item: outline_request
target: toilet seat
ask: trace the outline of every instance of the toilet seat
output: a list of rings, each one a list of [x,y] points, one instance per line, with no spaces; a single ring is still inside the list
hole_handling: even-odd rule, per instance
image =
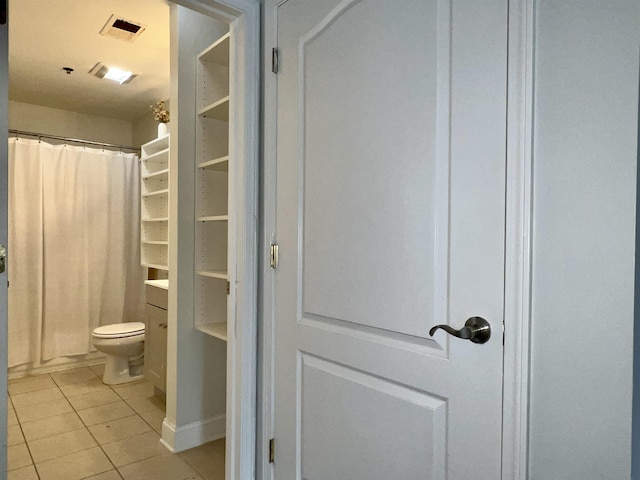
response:
[[[126,323],[121,323],[102,326],[93,330],[93,336],[97,338],[122,338],[145,334],[145,324],[141,322],[128,322]]]

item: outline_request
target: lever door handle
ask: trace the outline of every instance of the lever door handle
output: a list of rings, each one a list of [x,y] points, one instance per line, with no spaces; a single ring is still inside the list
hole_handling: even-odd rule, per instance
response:
[[[465,322],[465,326],[458,330],[454,329],[447,325],[436,325],[430,329],[429,334],[431,337],[439,328],[454,336],[463,339],[469,340],[475,343],[481,344],[485,343],[490,339],[491,333],[491,328],[488,321],[481,317],[471,317]]]

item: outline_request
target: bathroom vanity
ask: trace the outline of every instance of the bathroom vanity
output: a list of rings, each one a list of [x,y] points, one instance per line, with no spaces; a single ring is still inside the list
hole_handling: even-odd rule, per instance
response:
[[[145,285],[146,304],[145,309],[146,324],[145,343],[145,378],[152,382],[154,386],[154,391],[157,396],[164,397],[166,380],[167,338],[167,322],[168,316],[167,312],[168,280],[146,280]]]

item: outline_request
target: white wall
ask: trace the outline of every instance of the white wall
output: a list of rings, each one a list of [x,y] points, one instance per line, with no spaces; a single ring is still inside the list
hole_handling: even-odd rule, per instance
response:
[[[133,145],[139,146],[144,144],[156,138],[157,138],[157,123],[153,118],[151,113],[148,115],[144,115],[140,117],[133,122],[132,131]]]
[[[536,2],[534,106],[533,189],[534,194],[531,359],[530,426],[530,480],[629,480],[630,470],[634,292],[634,275],[639,53],[640,37],[640,3],[636,0],[548,0]]]
[[[158,122],[153,117],[153,113],[149,107],[149,112],[143,115],[134,121],[132,127],[132,137],[133,145],[139,146],[157,138],[157,130]],[[165,103],[165,108],[171,113],[170,101],[166,98]]]
[[[9,101],[9,128],[13,129],[100,142],[132,146],[132,123],[128,121],[85,114],[14,101]]]

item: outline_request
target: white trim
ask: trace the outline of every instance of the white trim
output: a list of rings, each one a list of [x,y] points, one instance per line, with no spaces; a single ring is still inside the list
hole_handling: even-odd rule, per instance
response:
[[[270,244],[277,242],[276,221],[276,197],[277,181],[276,136],[275,127],[277,119],[277,78],[267,63],[271,62],[272,48],[277,47],[277,7],[283,0],[265,0],[263,57],[265,62],[263,82],[263,171],[262,186],[263,198],[261,211],[263,222],[261,244],[263,255],[261,265],[261,308],[260,312],[261,324],[261,358],[260,371],[261,385],[259,403],[261,407],[257,451],[256,478],[262,480],[273,480],[273,466],[268,463],[269,455],[269,439],[273,438],[274,426],[274,391],[273,387],[274,377],[274,362],[275,322],[274,301],[275,287],[274,270],[270,267],[268,251]]]
[[[533,22],[534,0],[509,0],[508,57],[506,220],[505,251],[505,321],[504,342],[502,480],[526,480],[528,471],[528,435],[530,299],[532,198],[531,193],[532,156],[533,74]]]
[[[180,452],[201,445],[205,443],[225,437],[226,427],[226,415],[220,415],[178,427],[177,427],[165,418],[162,424],[162,435],[161,444],[172,453]]]
[[[245,194],[237,197],[236,210],[236,254],[235,291],[236,305],[235,318],[228,322],[226,435],[226,479],[231,480],[255,479],[256,454],[257,336],[257,317],[258,295],[257,285],[258,257],[257,247],[258,227],[259,114],[260,88],[260,2],[256,0],[171,0],[175,3],[230,24],[235,52],[231,76],[235,83],[229,87],[234,91],[236,100],[231,107],[234,120],[233,149],[239,162],[235,181],[234,190]]]

